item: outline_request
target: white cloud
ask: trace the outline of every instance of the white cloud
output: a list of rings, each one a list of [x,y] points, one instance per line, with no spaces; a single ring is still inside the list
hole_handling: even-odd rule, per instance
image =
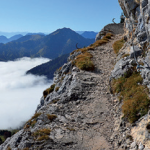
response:
[[[25,74],[26,71],[38,65],[46,62],[50,60],[49,59],[43,58],[35,58],[33,59],[25,57],[24,58],[16,60],[17,61],[0,62],[0,129],[13,128],[15,128],[19,126],[21,122],[26,121],[33,115],[36,109],[38,104],[40,103],[40,99],[44,90],[50,86],[52,81],[48,81],[45,76],[35,76],[30,74],[28,75]]]

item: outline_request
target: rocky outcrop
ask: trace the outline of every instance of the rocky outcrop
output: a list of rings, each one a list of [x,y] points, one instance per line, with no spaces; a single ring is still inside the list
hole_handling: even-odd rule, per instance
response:
[[[111,24],[109,24],[104,27],[96,36],[96,40],[95,38],[96,41],[102,39],[104,35],[105,37],[106,33],[110,32],[114,34],[123,34],[124,33],[124,29],[123,28],[124,24],[122,23],[117,23],[119,24],[113,23]]]
[[[136,66],[137,71],[139,71],[143,79],[143,85],[146,85],[150,90],[150,66],[149,68],[150,62],[150,56],[149,58],[150,53],[149,48],[150,42],[149,38],[150,34],[149,31],[150,25],[149,27],[149,22],[150,12],[149,14],[150,6],[150,1],[146,0],[118,0],[121,7],[126,17],[125,22],[125,26],[124,31],[125,29],[125,35],[124,39],[128,40],[127,41],[124,46],[120,51],[117,58],[117,62],[112,72],[110,80],[111,79],[120,77],[130,69]],[[147,114],[133,124],[129,124],[128,121],[125,120],[119,117],[117,122],[121,125],[116,128],[115,129],[113,137],[116,136],[122,137],[122,135],[126,137],[127,138],[121,138],[118,141],[119,146],[122,150],[122,147],[127,147],[124,149],[135,150],[146,150],[150,149],[149,138],[149,126],[150,122],[149,117],[149,111],[148,114]],[[128,56],[124,57],[123,56],[124,54],[128,54]]]

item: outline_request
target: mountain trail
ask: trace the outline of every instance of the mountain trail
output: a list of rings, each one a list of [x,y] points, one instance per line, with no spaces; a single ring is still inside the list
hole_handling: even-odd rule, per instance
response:
[[[90,138],[88,142],[92,150],[102,150],[100,149],[110,150],[114,149],[113,142],[112,138],[111,140],[111,135],[113,134],[114,130],[115,118],[113,117],[117,114],[115,114],[115,109],[116,97],[111,95],[109,89],[109,78],[115,64],[116,55],[113,50],[112,46],[114,42],[122,38],[122,35],[117,35],[111,39],[106,45],[104,45],[97,47],[94,51],[90,51],[90,52],[93,56],[93,61],[95,65],[96,69],[95,69],[94,73],[91,73],[91,76],[96,76],[98,80],[97,81],[97,85],[93,88],[91,89],[93,90],[88,92],[90,93],[87,97],[87,99],[92,99],[93,102],[84,106],[83,111],[87,110],[88,114],[93,117],[91,117],[91,125],[89,122],[90,127],[89,131],[90,133],[90,129],[93,136],[93,140],[92,137],[90,141]]]

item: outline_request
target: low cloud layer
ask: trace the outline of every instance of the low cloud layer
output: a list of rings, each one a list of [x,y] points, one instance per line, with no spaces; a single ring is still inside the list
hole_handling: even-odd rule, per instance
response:
[[[43,90],[44,90],[50,86],[52,81],[47,81],[46,77],[42,76],[26,75],[25,72],[30,69],[38,65],[46,62],[50,60],[49,59],[43,58],[35,58],[33,59],[24,57],[24,58],[16,60],[17,61],[0,62],[0,129],[15,128],[19,126],[23,122],[27,121],[34,113],[36,108],[40,101],[40,99],[42,95]]]

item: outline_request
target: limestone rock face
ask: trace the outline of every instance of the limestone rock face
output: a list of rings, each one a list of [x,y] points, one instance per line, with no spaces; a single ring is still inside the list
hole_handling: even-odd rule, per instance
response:
[[[124,75],[124,73],[134,66],[136,66],[137,71],[139,71],[143,80],[143,85],[146,85],[149,89],[150,91],[150,0],[118,0],[119,3],[126,17],[124,25],[124,29],[125,33],[124,34],[127,41],[124,46],[120,51],[117,57],[117,63],[116,63],[111,75],[111,78],[118,78]],[[127,138],[126,141],[126,149],[132,150],[136,150],[140,149],[141,150],[145,150],[150,149],[150,132],[149,127],[150,129],[149,111],[148,114],[147,114],[133,124],[133,126],[128,125],[127,129],[126,130],[130,131],[128,133],[132,138],[132,143],[129,144]],[[127,126],[127,123],[121,119],[122,124],[126,124],[123,129],[122,127],[116,128],[119,130],[118,135],[120,134],[125,135],[125,130],[125,126]],[[118,141],[121,148],[123,144],[123,140]],[[128,56],[122,58],[123,54],[128,54]]]

